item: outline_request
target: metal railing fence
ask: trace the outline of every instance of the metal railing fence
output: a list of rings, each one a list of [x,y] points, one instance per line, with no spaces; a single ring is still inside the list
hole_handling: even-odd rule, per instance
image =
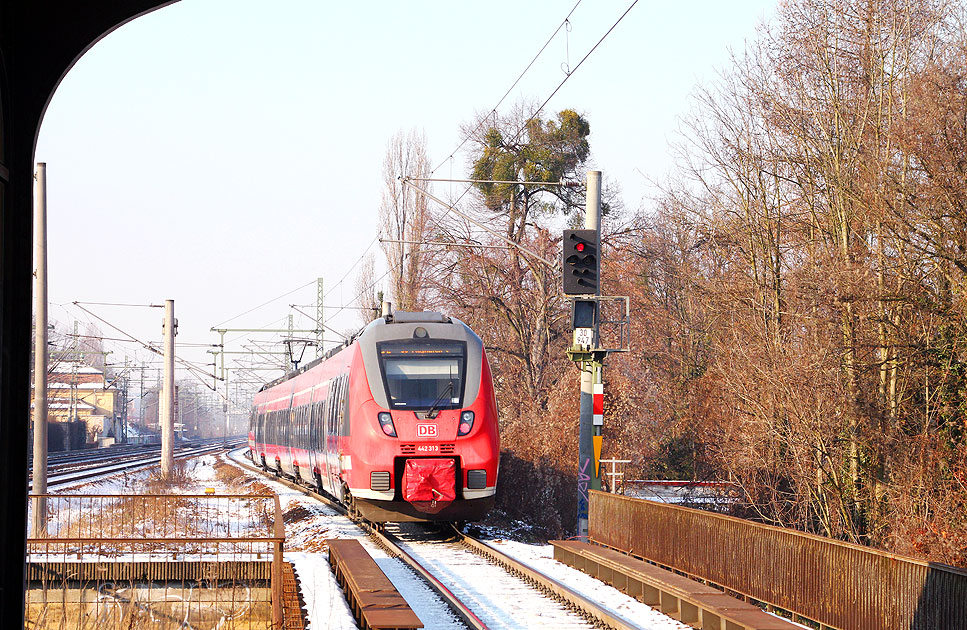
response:
[[[26,628],[69,630],[122,629],[266,630],[282,626],[282,554],[284,531],[278,495],[100,495],[31,495],[31,507],[46,504],[45,530],[27,540]]]
[[[620,550],[796,614],[828,627],[844,630],[967,630],[967,570],[905,557],[839,541],[708,512],[624,496],[592,491],[590,498],[590,538],[594,542]]]

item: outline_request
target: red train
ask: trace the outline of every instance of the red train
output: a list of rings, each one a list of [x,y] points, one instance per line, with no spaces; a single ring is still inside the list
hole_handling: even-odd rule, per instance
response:
[[[499,458],[497,411],[490,367],[480,338],[464,323],[436,312],[398,312],[371,322],[355,339],[295,373],[267,385],[255,397],[250,423],[249,444],[253,461],[266,469],[312,485],[359,511],[363,517],[373,521],[469,521],[482,519],[494,504]]]

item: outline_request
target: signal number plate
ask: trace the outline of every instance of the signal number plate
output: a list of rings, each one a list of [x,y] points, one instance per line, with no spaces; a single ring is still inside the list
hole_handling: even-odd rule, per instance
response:
[[[591,349],[593,342],[593,328],[576,328],[573,335],[574,347],[581,349]]]
[[[418,445],[415,450],[420,453],[432,453],[439,452],[439,445]]]

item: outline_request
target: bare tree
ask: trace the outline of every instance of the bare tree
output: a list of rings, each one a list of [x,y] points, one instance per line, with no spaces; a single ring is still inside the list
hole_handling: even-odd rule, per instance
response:
[[[382,244],[391,278],[390,293],[397,308],[410,311],[421,310],[426,305],[428,262],[430,251],[424,243],[428,236],[430,214],[427,205],[427,198],[421,193],[402,183],[401,177],[428,178],[430,170],[425,134],[412,130],[407,133],[400,131],[389,141],[383,164],[384,187],[380,209]]]
[[[355,302],[359,310],[359,317],[364,326],[380,315],[383,291],[375,289],[379,281],[375,278],[373,254],[368,254],[361,264],[355,282]]]

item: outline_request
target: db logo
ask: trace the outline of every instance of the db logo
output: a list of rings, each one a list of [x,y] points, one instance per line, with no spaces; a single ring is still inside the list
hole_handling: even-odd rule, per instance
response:
[[[437,438],[437,425],[431,424],[417,424],[417,436],[427,438]]]

